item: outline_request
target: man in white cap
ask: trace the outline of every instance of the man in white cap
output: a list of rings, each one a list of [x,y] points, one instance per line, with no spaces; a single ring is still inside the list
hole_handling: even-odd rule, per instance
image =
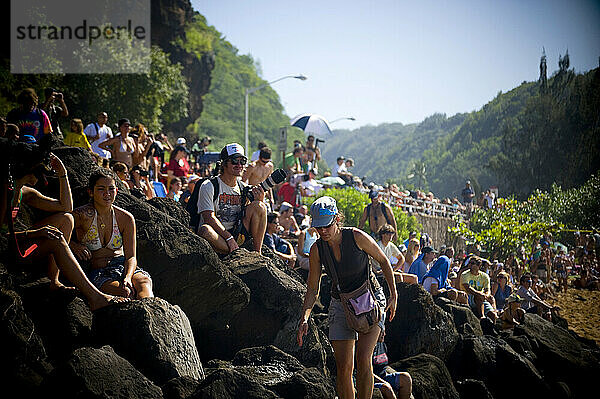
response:
[[[260,254],[267,224],[267,208],[263,201],[264,197],[264,190],[259,186],[252,187],[253,201],[249,202],[246,196],[242,196],[244,186],[241,179],[247,160],[242,145],[235,143],[225,145],[220,154],[220,171],[218,176],[207,180],[203,182],[198,195],[197,210],[200,215],[200,226],[198,233],[201,237],[205,238],[217,252],[224,254],[230,253],[236,249],[245,241],[252,238],[254,250]]]

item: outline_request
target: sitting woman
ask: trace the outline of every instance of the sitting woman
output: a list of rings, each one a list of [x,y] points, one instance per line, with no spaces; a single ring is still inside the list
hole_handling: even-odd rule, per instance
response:
[[[408,242],[404,265],[402,267],[402,272],[408,273],[411,265],[416,260],[420,253],[420,244],[418,239],[412,237]]]
[[[78,208],[74,211],[75,221],[75,231],[79,242],[71,242],[71,248],[78,258],[89,262],[91,266],[88,276],[92,283],[103,292],[114,295],[138,299],[153,296],[152,287],[152,281],[149,274],[137,266],[136,249],[136,229],[134,217],[128,212],[113,205],[117,194],[115,180],[107,170],[99,169],[90,176],[88,188],[88,192],[91,198],[91,203]]]
[[[174,177],[170,180],[169,185],[169,190],[168,188],[167,198],[172,198],[175,202],[179,202],[182,186],[182,182],[181,178],[177,177]]]
[[[512,287],[508,284],[509,276],[506,272],[502,271],[497,275],[496,281],[492,283],[491,289],[491,293],[494,297],[496,302],[496,307],[498,311],[501,311],[504,307],[507,298],[511,295],[512,291]]]
[[[73,208],[66,170],[60,160],[50,153],[50,166],[58,175],[60,183],[60,200],[47,197],[31,187],[37,183],[41,168],[47,168],[45,158],[46,154],[37,144],[12,143],[5,139],[0,139],[0,167],[2,182],[2,192],[0,196],[0,232],[10,232],[8,258],[3,260],[23,265],[28,265],[48,262],[51,287],[63,287],[58,281],[58,272],[59,268],[70,282],[86,297],[92,311],[111,304],[126,301],[126,299],[104,294],[91,284],[70,249],[68,243],[73,226],[73,217],[66,212]],[[24,203],[38,209],[55,213],[27,230],[15,232],[13,226],[18,216],[20,207]]]
[[[71,132],[67,134],[67,135],[64,141],[64,145],[75,147],[80,147],[85,149],[91,152],[92,148],[88,140],[86,135],[84,133],[84,129],[83,124],[81,119],[76,118],[71,120],[70,127]]]
[[[297,264],[303,271],[308,272],[309,268],[309,259],[310,249],[319,237],[319,233],[317,232],[316,228],[312,227],[308,227],[307,229],[302,230],[298,237],[297,254]],[[307,277],[307,273],[302,273],[303,277]]]
[[[404,282],[413,284],[417,284],[418,280],[416,276],[411,274],[405,273],[401,270],[405,260],[404,257],[396,245],[391,240],[394,235],[395,235],[396,231],[394,227],[388,224],[385,224],[379,229],[378,234],[379,239],[377,243],[384,253],[390,262],[391,265],[394,272],[395,282]],[[375,260],[373,263],[375,273],[381,281],[379,282],[382,283],[383,273],[381,270],[381,266]]]
[[[499,317],[502,322],[502,329],[504,330],[516,327],[515,326],[523,323],[525,318],[525,312],[520,306],[522,300],[515,292],[507,298],[504,310],[500,313]]]

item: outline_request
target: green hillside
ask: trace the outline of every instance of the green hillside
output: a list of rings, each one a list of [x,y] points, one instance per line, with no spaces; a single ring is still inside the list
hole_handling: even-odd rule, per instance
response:
[[[449,118],[442,114],[435,114],[418,124],[404,125],[398,123],[364,127],[351,131],[335,131],[335,136],[325,143],[323,152],[329,164],[333,165],[338,155],[355,158],[355,174],[379,183],[392,180],[406,186],[419,186],[432,191],[439,197],[458,196],[466,179],[470,179],[477,191],[497,185],[502,196],[513,194],[523,198],[536,189],[549,190],[553,182],[565,188],[580,186],[600,168],[600,73],[598,69],[579,75],[568,69],[568,61],[549,80],[546,87],[537,82],[526,82],[506,93],[501,93],[479,110],[468,114],[458,114]]]
[[[212,72],[209,92],[204,99],[204,108],[201,116],[190,129],[201,137],[207,135],[213,138],[213,148],[219,148],[226,143],[235,141],[244,145],[244,88],[256,87],[268,83],[259,76],[259,69],[250,55],[240,55],[237,48],[226,40],[213,26],[207,26],[205,18],[197,13],[195,19],[186,29],[186,41],[181,43],[183,48],[200,56],[205,51],[213,51],[215,56],[215,68]],[[278,128],[289,125],[289,118],[285,115],[278,95],[272,87],[268,86],[251,94],[249,98],[249,140],[251,148],[256,148],[258,141],[264,141],[273,149],[277,149]],[[302,133],[290,128],[288,136],[290,145],[296,137],[301,139]]]
[[[448,135],[464,121],[466,114],[458,114],[448,119],[445,114],[434,114],[418,124],[404,125],[400,123],[391,123],[375,126],[369,125],[351,131],[345,130],[336,130],[335,135],[323,144],[323,155],[330,166],[335,165],[337,157],[341,155],[353,158],[355,162],[354,174],[375,182],[382,183],[389,180],[397,181],[403,184],[410,184],[411,180],[407,179],[408,170],[412,168],[415,160],[419,160],[424,151],[430,148],[438,140]]]

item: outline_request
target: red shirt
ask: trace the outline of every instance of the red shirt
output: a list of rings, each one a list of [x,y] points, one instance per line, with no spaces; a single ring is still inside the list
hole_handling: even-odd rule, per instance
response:
[[[189,164],[185,158],[183,158],[178,161],[174,159],[171,159],[168,165],[167,170],[172,170],[175,177],[182,177],[185,176],[186,178],[190,170],[190,168]]]
[[[280,188],[278,192],[278,197],[282,197],[284,201],[285,201],[295,206],[295,207],[299,205],[296,202],[295,188],[290,185],[289,182],[285,182]]]

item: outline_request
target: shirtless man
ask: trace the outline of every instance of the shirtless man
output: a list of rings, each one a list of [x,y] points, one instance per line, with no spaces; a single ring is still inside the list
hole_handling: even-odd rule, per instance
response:
[[[381,201],[379,193],[375,190],[373,190],[369,193],[369,197],[371,200],[371,204],[367,205],[364,210],[359,222],[359,229],[363,229],[368,218],[371,233],[374,237],[381,227],[387,223],[393,226],[395,231],[397,230],[397,225],[392,210],[389,205]],[[393,234],[392,241],[396,241],[396,233]]]
[[[298,226],[297,222],[294,216],[294,208],[291,204],[287,202],[283,202],[280,207],[280,213],[279,222],[283,229],[283,234],[290,237],[296,237],[300,234],[300,230]]]
[[[255,161],[250,163],[246,169],[241,179],[246,183],[252,186],[257,185],[265,180],[272,174],[274,170],[274,166],[271,160],[272,151],[267,147],[263,147],[260,151],[259,158]]]

